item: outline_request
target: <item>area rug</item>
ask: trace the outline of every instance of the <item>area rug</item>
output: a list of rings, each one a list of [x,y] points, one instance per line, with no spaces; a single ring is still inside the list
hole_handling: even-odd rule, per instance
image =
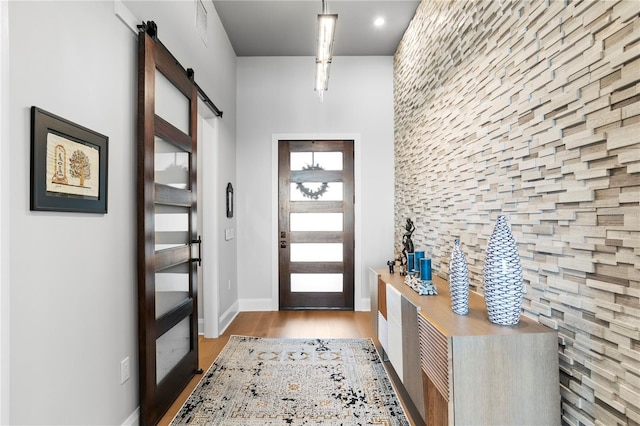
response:
[[[410,425],[371,339],[285,339],[232,336],[216,360],[173,420],[172,425],[330,425]]]

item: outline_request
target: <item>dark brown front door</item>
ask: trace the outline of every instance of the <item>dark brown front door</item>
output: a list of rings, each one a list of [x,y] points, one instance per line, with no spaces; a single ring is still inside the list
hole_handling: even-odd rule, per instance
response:
[[[279,305],[281,310],[292,309],[335,309],[352,310],[354,306],[354,145],[352,140],[282,141],[279,145]]]
[[[157,39],[141,31],[139,39],[138,91],[138,313],[141,425],[156,424],[198,369],[197,302],[197,268],[192,251],[196,245],[196,200],[197,90],[192,78]]]

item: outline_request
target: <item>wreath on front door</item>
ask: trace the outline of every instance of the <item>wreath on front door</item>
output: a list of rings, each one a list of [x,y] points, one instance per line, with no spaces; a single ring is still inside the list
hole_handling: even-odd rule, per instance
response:
[[[317,190],[313,190],[307,187],[302,183],[297,183],[296,185],[297,189],[301,192],[303,196],[313,200],[317,200],[325,194],[329,187],[327,182],[323,182]],[[310,170],[325,170],[318,164],[311,165],[303,166],[303,170],[307,171]]]

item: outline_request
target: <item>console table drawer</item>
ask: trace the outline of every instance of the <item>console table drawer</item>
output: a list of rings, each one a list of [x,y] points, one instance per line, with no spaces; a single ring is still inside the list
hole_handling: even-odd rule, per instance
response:
[[[432,381],[444,399],[449,402],[450,397],[449,374],[449,358],[448,339],[432,324],[423,315],[418,315],[418,323],[420,346],[420,356],[422,369],[425,373]]]

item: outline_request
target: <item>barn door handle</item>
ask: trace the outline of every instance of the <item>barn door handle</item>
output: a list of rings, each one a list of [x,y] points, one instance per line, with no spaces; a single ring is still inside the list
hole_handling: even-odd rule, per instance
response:
[[[201,236],[197,236],[199,237],[195,240],[192,240],[191,243],[192,262],[197,262],[199,267],[200,265],[201,267],[202,258],[201,254],[202,242]],[[198,247],[197,252],[197,256],[198,257],[194,256],[194,246],[196,243]]]

